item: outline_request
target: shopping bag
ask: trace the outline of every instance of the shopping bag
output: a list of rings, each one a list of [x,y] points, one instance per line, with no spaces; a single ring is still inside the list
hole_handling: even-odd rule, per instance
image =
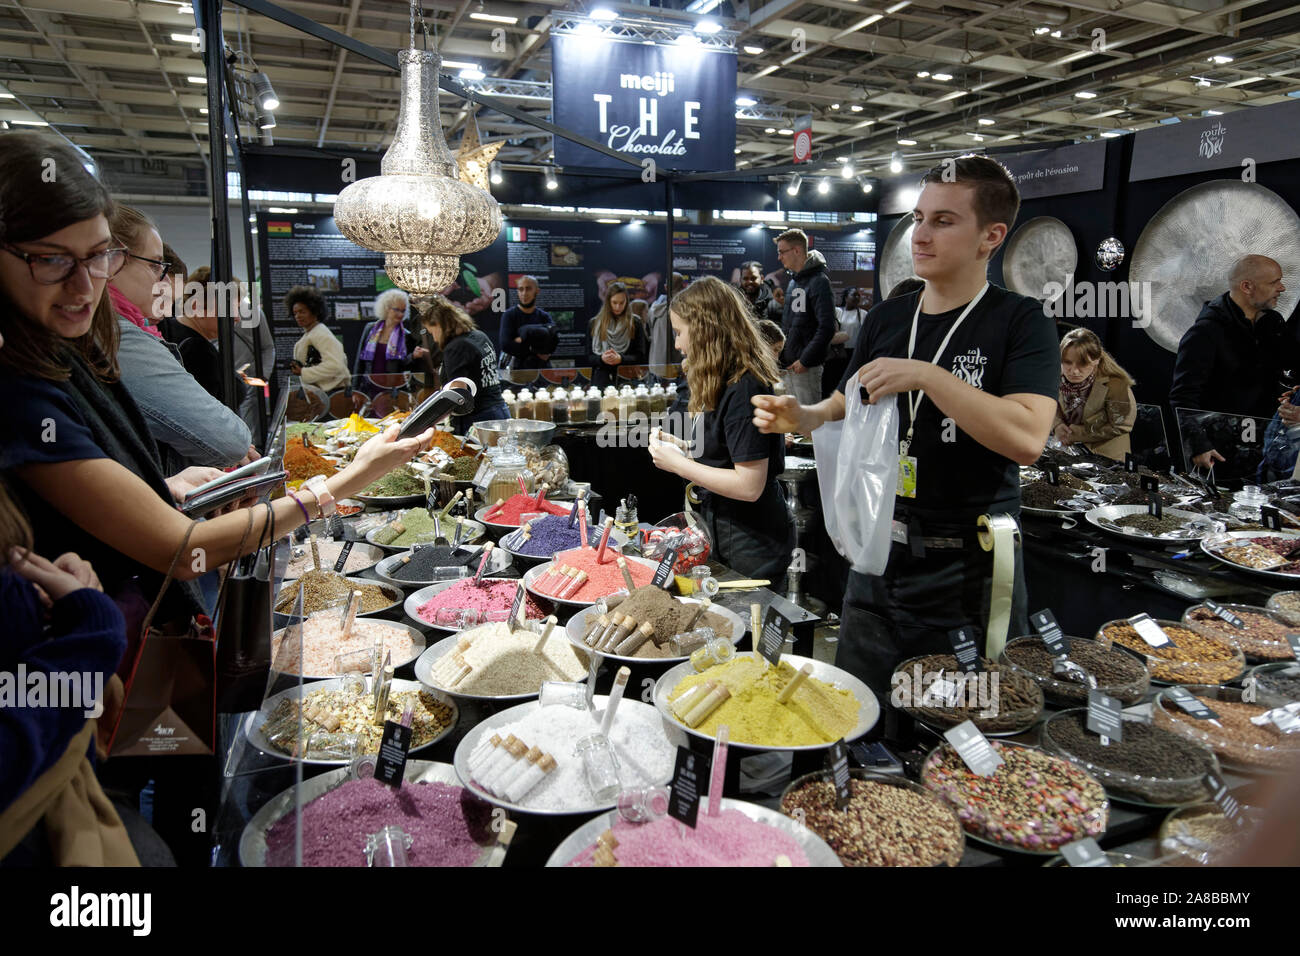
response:
[[[175,555],[162,586],[141,627],[141,642],[125,685],[124,698],[106,748],[109,756],[211,755],[215,748],[215,669],[214,636],[210,620],[204,615],[187,616],[156,624],[155,617],[172,580],[178,560],[185,551],[196,522],[192,523]]]
[[[276,540],[274,532],[274,512],[267,503],[267,519],[258,549],[249,555],[232,563],[223,583],[217,604],[216,627],[216,708],[218,713],[241,713],[259,709],[265,695],[271,664],[273,588],[272,565]],[[250,508],[248,522],[240,549],[242,554],[252,524],[254,509]]]
[[[892,539],[892,521],[899,464],[897,403],[894,396],[888,396],[873,405],[862,402],[859,388],[850,388],[845,398],[846,410],[831,464],[830,446],[837,441],[833,434],[827,434],[825,453],[818,445],[818,436],[827,426],[814,430],[814,450],[820,475],[834,476],[833,491],[829,504],[823,487],[823,508],[833,544],[856,572],[868,575],[878,575],[884,572],[888,562]]]

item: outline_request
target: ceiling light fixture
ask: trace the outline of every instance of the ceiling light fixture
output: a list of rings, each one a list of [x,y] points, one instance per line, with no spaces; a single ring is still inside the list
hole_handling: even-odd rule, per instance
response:
[[[852,112],[861,112],[863,108],[860,104],[851,104],[850,108]]]
[[[1233,57],[1224,55],[1215,55],[1208,58],[1207,60],[1216,64],[1223,65],[1233,62]]]
[[[947,82],[953,80],[953,75],[946,73],[932,73],[932,78],[940,82]]]
[[[864,173],[857,176],[857,181],[863,193],[869,193],[873,190],[873,185]]]
[[[1046,26],[1040,26],[1034,30],[1034,34],[1039,36],[1048,34],[1051,30],[1051,28]]]
[[[545,185],[548,190],[554,190],[558,189],[558,182],[554,168],[547,166],[544,171],[545,177]]]
[[[279,214],[297,214],[300,210],[296,207],[284,207],[272,206],[267,208],[267,212]],[[249,221],[253,221],[251,217]]]
[[[818,181],[817,191],[818,193],[824,195],[829,193],[830,189],[830,180],[824,177]]]
[[[722,27],[719,23],[713,20],[702,20],[695,24],[694,29],[695,32],[703,35],[712,35],[721,31]]]
[[[995,125],[995,120],[988,118],[979,118],[977,122],[982,126],[990,126]]]
[[[845,180],[854,178],[855,172],[854,168],[851,162],[847,162],[841,167],[840,174]]]
[[[777,130],[778,135],[786,136],[787,135],[793,135],[793,130],[789,128],[782,128]]]
[[[273,111],[279,107],[280,101],[274,90],[268,75],[264,72],[258,71],[252,74],[252,82],[257,103],[266,111]]]
[[[1050,36],[1058,39],[1062,38],[1062,31],[1058,29],[1051,31]]]
[[[476,81],[486,78],[484,72],[476,66],[460,71],[459,78],[463,80]]]
[[[757,100],[746,94],[739,94],[735,100],[735,105],[741,107],[752,107],[757,105]]]
[[[618,14],[614,11],[605,7],[598,7],[590,13],[591,19],[601,21],[613,21],[618,19]]]
[[[786,188],[787,194],[792,196],[797,195],[801,187],[803,180],[801,174],[795,173]]]
[[[768,127],[763,131],[767,134],[773,134],[777,131],[775,127]]]
[[[913,139],[902,136],[899,136],[897,140],[897,144],[904,146],[917,146],[917,141]]]
[[[896,174],[901,172],[903,169],[903,163],[901,155],[898,151],[894,151],[891,155],[890,162],[890,168],[891,172]]]
[[[503,180],[503,168],[502,163],[498,160],[493,160],[489,165],[489,179],[494,184],[500,184]]]
[[[835,110],[839,110],[840,108],[840,104],[838,103],[834,103],[830,105],[830,109]]]
[[[752,56],[756,56],[760,55],[765,51],[762,47],[751,45],[745,45],[742,49],[745,54]]]
[[[917,78],[929,78],[931,75],[930,71],[923,70],[917,72],[916,75]]]
[[[1076,98],[1088,100],[1089,99],[1093,99],[1097,97],[1097,92],[1083,90],[1085,91],[1077,91],[1074,95]]]
[[[500,23],[511,25],[518,23],[518,17],[491,14],[480,12],[474,12],[469,15],[471,19],[485,22]]]
[[[208,83],[206,76],[187,76],[187,81],[193,84],[200,85],[205,85]]]

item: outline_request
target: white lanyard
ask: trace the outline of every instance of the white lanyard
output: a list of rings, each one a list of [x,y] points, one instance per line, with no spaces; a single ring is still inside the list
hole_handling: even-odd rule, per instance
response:
[[[989,288],[987,281],[978,293],[964,309],[949,329],[931,360],[931,364],[937,364],[955,332],[965,319],[975,308]],[[908,453],[913,435],[917,411],[924,396],[924,390],[916,390],[908,393],[909,415],[909,426],[906,438],[900,444],[900,451],[903,456]],[[918,298],[918,303],[912,321],[909,339],[907,356],[909,360],[913,357],[924,292]]]

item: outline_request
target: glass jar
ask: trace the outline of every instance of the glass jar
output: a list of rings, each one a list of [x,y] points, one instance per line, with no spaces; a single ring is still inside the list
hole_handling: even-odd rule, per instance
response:
[[[515,417],[521,419],[530,419],[534,418],[535,407],[533,394],[529,389],[525,388],[519,394]]]
[[[502,400],[507,405],[510,417],[517,417],[516,412],[517,411],[518,399],[515,393],[509,389],[505,389],[502,393]]]
[[[604,391],[600,405],[600,410],[602,414],[607,414],[613,418],[617,418],[619,409],[619,398],[617,390],[612,386],[607,386]]]
[[[565,706],[584,711],[589,710],[585,685],[577,682],[547,681],[541,685],[539,697],[539,706]]]
[[[651,404],[650,393],[644,384],[637,386],[634,393],[635,399],[635,411],[647,417],[651,414]]]
[[[656,384],[650,391],[650,407],[652,416],[666,413],[668,404],[667,395],[662,385]]]
[[[570,419],[570,409],[568,393],[560,386],[552,392],[552,420],[557,424],[568,424]]]
[[[581,387],[574,387],[568,401],[568,415],[570,423],[581,424],[588,421],[588,402]]]
[[[577,742],[576,752],[583,762],[584,774],[593,797],[597,802],[604,803],[615,799],[622,789],[616,757],[612,745],[604,734],[593,734]]]
[[[1262,492],[1258,486],[1252,485],[1245,485],[1242,490],[1235,493],[1233,502],[1229,508],[1229,515],[1243,522],[1259,522],[1261,518],[1261,507],[1268,504],[1268,496]]]
[[[593,422],[598,420],[601,412],[601,394],[599,389],[594,386],[588,388],[585,398],[587,405],[587,416],[588,420]]]
[[[690,657],[692,665],[697,672],[703,672],[714,666],[725,663],[734,656],[734,646],[729,639],[713,636],[706,640],[704,645],[691,652]]]
[[[617,415],[620,421],[625,421],[636,410],[636,402],[635,395],[630,385],[624,385],[618,395]]]
[[[553,421],[553,402],[549,391],[545,388],[542,388],[537,391],[534,409],[534,418],[539,421],[549,422]]]
[[[484,468],[479,485],[484,491],[484,497],[488,505],[493,505],[499,500],[507,500],[515,494],[520,493],[519,480],[522,476],[526,489],[530,493],[535,490],[535,475],[527,466],[527,462],[524,456],[513,450],[501,451],[489,460],[489,464]]]

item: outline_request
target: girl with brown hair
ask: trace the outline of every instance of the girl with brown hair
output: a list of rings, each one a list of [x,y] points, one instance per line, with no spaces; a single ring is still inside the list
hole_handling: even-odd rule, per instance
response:
[[[682,353],[690,397],[689,411],[697,415],[692,430],[693,457],[688,457],[674,442],[653,440],[649,448],[656,467],[678,475],[704,490],[702,508],[717,549],[717,558],[747,576],[779,582],[789,566],[794,536],[785,497],[776,478],[785,470],[783,436],[761,434],[752,422],[752,396],[771,395],[780,375],[771,350],[749,317],[749,308],[739,292],[715,277],[702,277],[672,299],[670,315],[676,346]]]
[[[1060,390],[1052,434],[1064,445],[1079,444],[1094,454],[1121,461],[1131,449],[1130,435],[1136,418],[1136,402],[1132,389],[1133,379],[1104,349],[1098,336],[1087,328],[1076,328],[1065,335],[1060,344],[1062,371]]]
[[[491,341],[462,307],[441,296],[433,296],[430,301],[416,303],[420,318],[442,352],[441,381],[444,385],[458,378],[469,378],[476,386],[474,410],[469,415],[452,417],[453,427],[458,434],[466,434],[469,427],[475,422],[510,418],[510,414],[503,398],[498,369],[498,357]]]
[[[648,350],[645,328],[630,308],[631,297],[625,284],[611,281],[606,287],[604,302],[600,311],[589,325],[592,347],[587,359],[592,368],[592,385],[603,387],[616,381],[618,366],[644,364]]]

